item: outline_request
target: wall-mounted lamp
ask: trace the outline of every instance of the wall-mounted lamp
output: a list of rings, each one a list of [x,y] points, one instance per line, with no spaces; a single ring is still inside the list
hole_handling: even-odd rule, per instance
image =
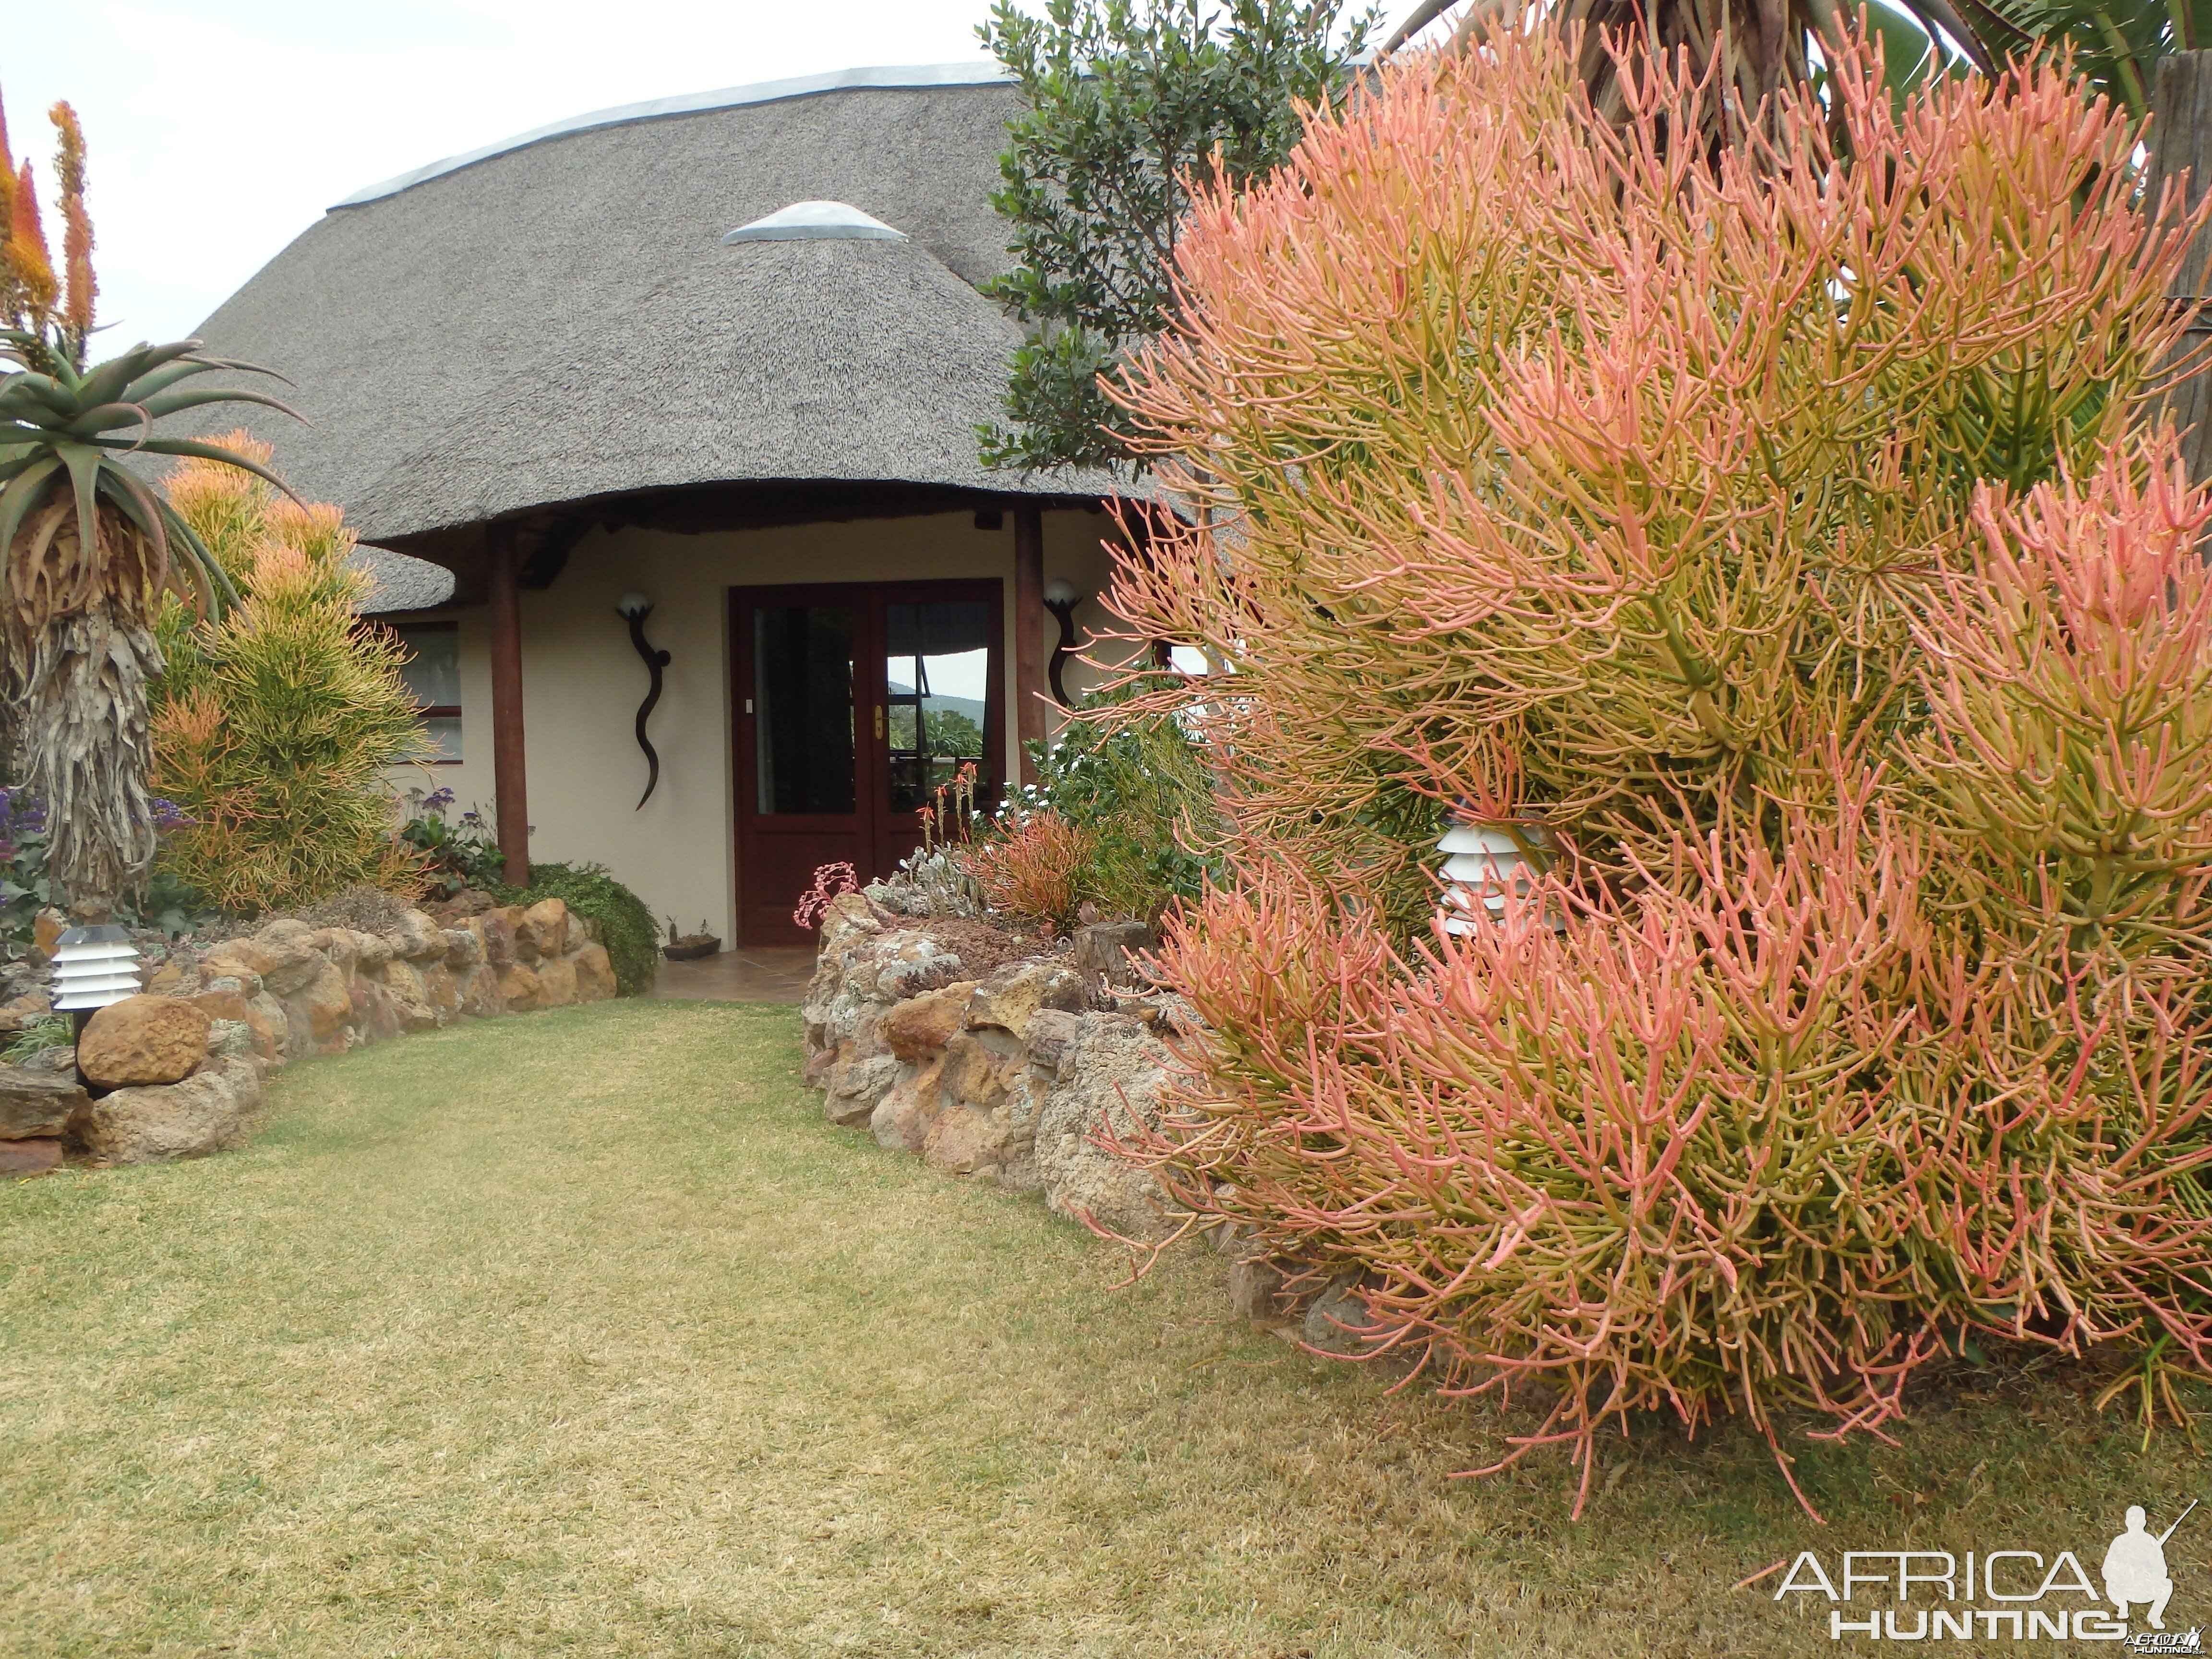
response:
[[[670,652],[652,647],[644,633],[644,623],[654,609],[652,601],[641,592],[630,592],[619,597],[614,610],[627,621],[632,643],[650,672],[650,687],[635,715],[636,739],[649,763],[648,782],[635,810],[641,809],[657,787],[659,768],[659,757],[647,736],[647,720],[663,692],[663,671],[672,660]]]
[[[1064,709],[1073,707],[1063,684],[1063,667],[1067,658],[1079,643],[1072,617],[1081,596],[1073,583],[1063,578],[1055,578],[1045,584],[1042,599],[1045,608],[1057,618],[1061,635],[1050,659],[1048,677],[1054,698]]]

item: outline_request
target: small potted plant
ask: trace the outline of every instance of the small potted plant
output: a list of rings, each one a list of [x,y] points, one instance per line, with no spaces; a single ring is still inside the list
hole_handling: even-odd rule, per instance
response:
[[[670,961],[686,961],[702,958],[719,953],[722,942],[708,930],[708,924],[702,919],[696,932],[688,934],[679,934],[673,916],[667,917],[668,941],[662,948],[663,956]]]

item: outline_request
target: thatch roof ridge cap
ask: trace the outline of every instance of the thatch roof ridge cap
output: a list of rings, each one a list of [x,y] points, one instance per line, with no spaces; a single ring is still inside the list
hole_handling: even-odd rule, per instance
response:
[[[641,101],[572,116],[418,167],[359,190],[330,206],[329,212],[364,205],[495,157],[572,134],[608,127],[855,89],[908,89],[966,85],[1012,84],[1012,78],[996,64],[978,62],[912,65],[866,66]]]

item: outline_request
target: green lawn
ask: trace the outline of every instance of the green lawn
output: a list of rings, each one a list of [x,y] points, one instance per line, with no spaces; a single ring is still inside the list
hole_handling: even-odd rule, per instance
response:
[[[0,1646],[8,1656],[1099,1656],[1686,1655],[1830,1652],[1824,1605],[1786,1613],[1730,1583],[1798,1548],[1996,1547],[2039,1537],[2100,1553],[2125,1504],[2194,1490],[2198,1463],[2171,1434],[2140,1458],[2126,1425],[2091,1413],[2074,1377],[2011,1372],[1938,1395],[1905,1427],[1905,1449],[1806,1449],[1799,1468],[1834,1525],[1806,1522],[1752,1437],[1732,1431],[1692,1448],[1662,1431],[1609,1458],[1607,1494],[1570,1525],[1563,1456],[1487,1482],[1447,1478],[1498,1449],[1494,1415],[1382,1392],[1384,1377],[1311,1359],[1229,1316],[1218,1260],[1194,1249],[1126,1291],[1117,1254],[1028,1200],[947,1177],[826,1125],[799,1082],[793,1010],[642,1001],[486,1022],[295,1066],[273,1082],[270,1118],[250,1151],[176,1166],[69,1173],[0,1189]],[[2184,1626],[2212,1604],[2211,1527],[2191,1524],[2170,1547]]]

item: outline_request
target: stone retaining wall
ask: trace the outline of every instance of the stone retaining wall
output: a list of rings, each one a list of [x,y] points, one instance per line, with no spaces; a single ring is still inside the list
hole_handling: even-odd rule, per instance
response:
[[[1203,1029],[1186,1001],[1146,984],[1128,962],[1133,923],[1083,927],[1055,953],[972,976],[960,957],[917,924],[858,893],[837,898],[822,922],[817,972],[804,1005],[807,1082],[823,1091],[823,1111],[833,1123],[868,1128],[881,1145],[916,1154],[935,1168],[1042,1194],[1052,1210],[1132,1239],[1157,1240],[1171,1231],[1163,1192],[1149,1174],[1096,1143],[1104,1128],[1126,1137],[1141,1122],[1155,1126],[1172,1036],[1196,1036]],[[1226,1295],[1239,1316],[1319,1357],[1351,1358],[1368,1348],[1370,1322],[1355,1274],[1325,1275],[1269,1256],[1222,1223],[1206,1235],[1227,1261]]]
[[[1158,1237],[1167,1231],[1154,1178],[1092,1142],[1106,1125],[1121,1134],[1157,1121],[1157,1103],[1169,1054],[1163,1037],[1198,1029],[1186,1004],[1145,988],[1115,988],[1114,966],[1127,957],[1091,929],[1060,951],[979,975],[921,927],[871,903],[861,893],[838,897],[822,922],[817,969],[804,1005],[807,1082],[823,1091],[825,1115],[837,1124],[867,1127],[881,1145],[916,1154],[935,1168],[1042,1194],[1051,1209],[1132,1237]]]
[[[76,1052],[55,1048],[25,1067],[0,1067],[0,1174],[40,1173],[73,1149],[108,1164],[137,1163],[201,1154],[238,1144],[268,1068],[310,1054],[337,1054],[361,1044],[471,1018],[605,1000],[616,993],[613,967],[592,922],[552,897],[531,906],[491,909],[447,928],[420,910],[404,911],[396,928],[374,933],[287,920],[203,947],[183,947],[145,971],[146,993],[94,1015]]]

